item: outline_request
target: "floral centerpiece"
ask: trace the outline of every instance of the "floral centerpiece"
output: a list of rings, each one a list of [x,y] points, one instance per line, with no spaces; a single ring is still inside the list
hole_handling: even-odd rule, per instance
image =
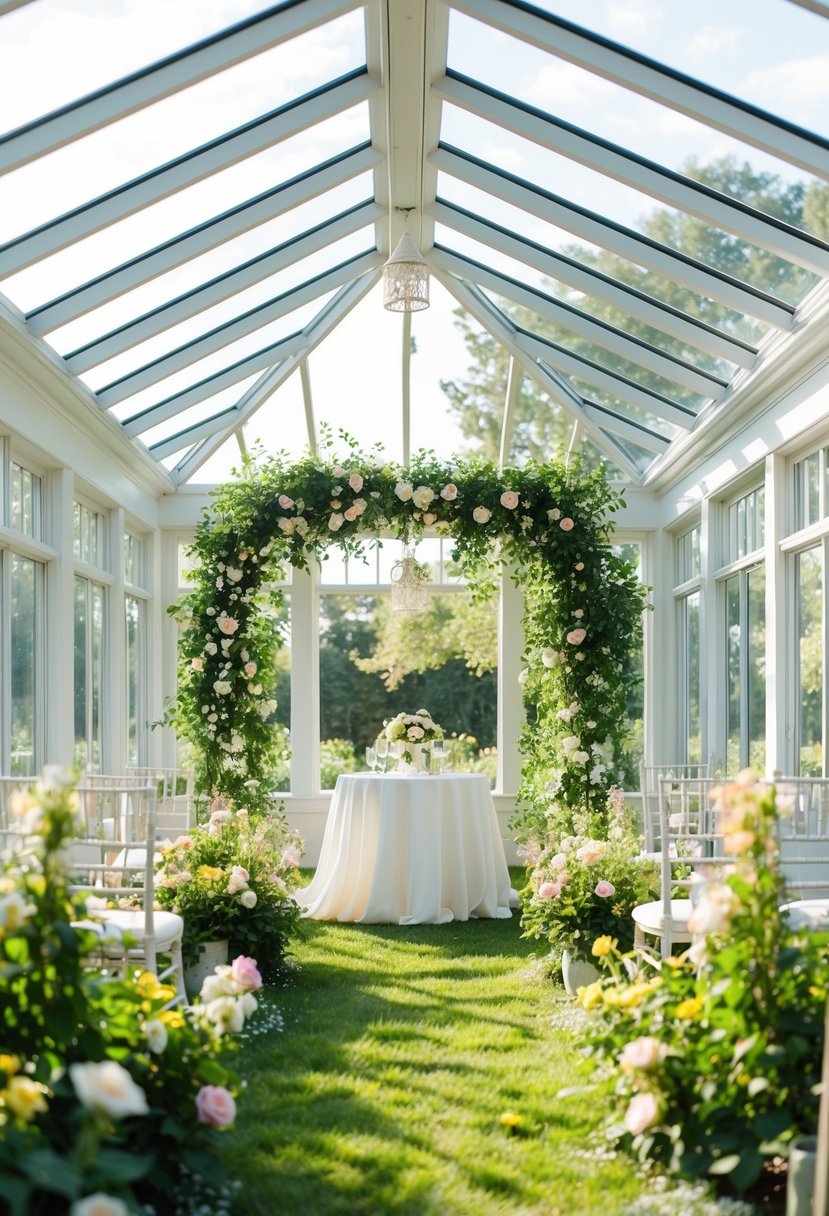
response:
[[[642,844],[620,789],[612,788],[608,796],[605,822],[596,817],[577,817],[562,831],[552,826],[543,844],[532,842],[524,852],[532,866],[528,887],[524,893],[524,935],[544,938],[560,952],[566,950],[573,956],[589,959],[594,941],[608,935],[625,949],[632,948],[634,927],[631,915],[633,907],[658,897],[658,867],[655,861],[642,854]]]
[[[297,868],[301,854],[301,843],[295,834],[286,834],[283,822],[275,815],[255,815],[216,804],[207,823],[159,849],[161,856],[156,873],[156,896],[160,905],[181,915],[185,923],[183,946],[185,961],[194,961],[202,944],[208,941],[228,939],[231,953],[256,956],[265,979],[274,980],[285,956],[288,939],[296,931],[301,911],[291,895],[299,877]]]
[[[391,742],[399,745],[400,762],[403,767],[414,765],[422,747],[444,738],[444,731],[433,719],[427,709],[419,709],[414,715],[402,712],[384,724],[385,737]]]

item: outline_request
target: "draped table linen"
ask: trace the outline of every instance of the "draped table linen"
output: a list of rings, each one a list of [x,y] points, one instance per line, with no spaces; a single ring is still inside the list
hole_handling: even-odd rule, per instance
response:
[[[510,904],[518,902],[510,883],[499,827],[487,777],[482,774],[407,776],[395,774],[342,774],[338,777],[329,812],[318,867],[310,885],[295,894],[307,918],[347,922],[412,924],[439,923],[472,918],[510,918]]]

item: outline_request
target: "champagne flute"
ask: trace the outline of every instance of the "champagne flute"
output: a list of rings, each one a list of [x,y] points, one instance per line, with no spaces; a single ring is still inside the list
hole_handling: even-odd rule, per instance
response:
[[[432,752],[432,766],[438,774],[442,773],[447,756],[444,748],[444,744],[442,740],[436,740],[431,744]]]
[[[381,733],[378,737],[375,744],[375,748],[378,759],[378,765],[381,772],[386,772],[389,750],[389,741],[385,734]]]
[[[369,768],[373,772],[376,770],[378,761],[377,753],[375,747],[366,747],[365,752],[366,762]]]

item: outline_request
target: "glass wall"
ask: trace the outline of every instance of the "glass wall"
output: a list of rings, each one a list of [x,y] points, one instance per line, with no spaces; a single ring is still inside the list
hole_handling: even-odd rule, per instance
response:
[[[815,546],[794,555],[797,632],[797,725],[796,729],[798,772],[803,775],[823,776],[824,705],[825,673],[824,636],[824,575],[823,546]]]
[[[725,660],[725,770],[731,775],[747,767],[763,773],[766,767],[765,726],[765,567],[761,559],[765,538],[765,493],[763,487],[756,487],[724,506],[723,568],[729,572],[717,574],[724,604]]]
[[[674,590],[678,644],[677,714],[679,746],[676,763],[702,763],[702,731],[701,636],[701,560],[700,556],[701,528],[697,525],[678,536],[675,543],[676,567],[676,583]]]
[[[42,656],[39,642],[42,627],[43,563],[11,553],[10,588],[10,764],[9,771],[11,776],[29,776],[37,773],[41,760],[41,734],[39,718],[40,681],[38,677],[38,666]]]

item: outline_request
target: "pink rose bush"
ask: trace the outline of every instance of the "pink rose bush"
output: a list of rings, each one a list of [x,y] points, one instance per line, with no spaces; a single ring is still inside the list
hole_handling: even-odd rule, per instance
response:
[[[631,814],[617,791],[611,791],[603,817],[576,817],[576,822],[565,821],[558,831],[552,822],[545,838],[534,842],[534,861],[525,898],[524,922],[526,934],[545,939],[556,952],[566,948],[570,953],[589,958],[593,942],[604,936],[622,942],[625,948],[632,946],[633,924],[630,913],[635,905],[655,897],[658,887],[658,871],[655,862],[641,858],[642,843]],[[578,738],[570,740],[578,746]]]

